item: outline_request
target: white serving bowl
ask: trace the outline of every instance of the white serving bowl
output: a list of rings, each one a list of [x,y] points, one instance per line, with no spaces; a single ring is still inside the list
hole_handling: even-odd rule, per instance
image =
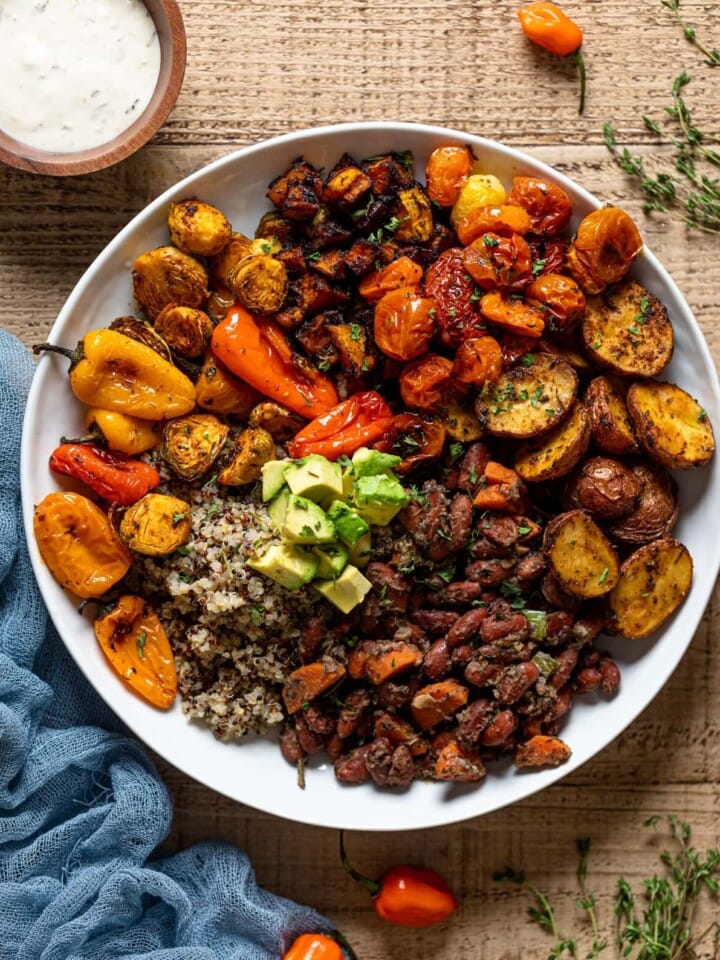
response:
[[[257,737],[230,744],[218,743],[207,728],[183,717],[179,701],[165,714],[147,705],[119,683],[95,641],[90,623],[78,614],[77,601],[58,586],[40,559],[32,534],[32,507],[59,484],[46,464],[61,435],[78,435],[83,431],[82,410],[69,389],[66,363],[56,355],[41,358],[27,405],[21,462],[24,517],[32,562],[47,607],[71,655],[95,689],[140,739],[171,764],[214,790],[253,807],[300,822],[328,827],[378,831],[425,828],[459,821],[493,811],[535,793],[576,770],[624,730],[664,686],[691,641],[709,599],[720,564],[720,487],[717,458],[705,469],[680,475],[680,518],[674,534],[688,546],[695,563],[695,580],[686,602],[669,623],[654,636],[642,641],[608,640],[603,644],[618,661],[623,675],[620,691],[613,699],[578,697],[562,735],[573,751],[570,761],[558,768],[535,772],[518,772],[508,760],[492,767],[483,785],[462,785],[416,782],[406,791],[381,791],[372,786],[342,787],[328,764],[308,769],[304,791],[296,786],[296,771],[282,759],[275,741]],[[470,143],[483,168],[508,184],[516,174],[534,174],[560,184],[574,200],[574,223],[601,203],[563,175],[517,150],[460,132],[417,124],[375,122],[339,125],[289,134],[240,150],[201,169],[158,197],[113,239],[80,279],[61,311],[49,337],[51,342],[72,347],[86,332],[134,310],[129,267],[137,254],[167,241],[166,212],[170,201],[193,195],[217,205],[229,216],[235,229],[252,234],[260,217],[270,206],[265,196],[268,183],[300,155],[318,166],[328,168],[346,151],[358,159],[389,151],[412,150],[419,178],[423,178],[425,159],[438,144]],[[666,305],[674,325],[677,347],[665,376],[696,396],[716,426],[720,423],[720,389],[710,353],[692,313],[672,279],[646,248],[631,273]]]

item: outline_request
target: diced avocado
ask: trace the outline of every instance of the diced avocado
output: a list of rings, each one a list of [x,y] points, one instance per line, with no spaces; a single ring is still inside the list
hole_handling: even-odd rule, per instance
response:
[[[315,580],[312,585],[328,600],[344,613],[348,613],[362,601],[372,587],[370,582],[353,564],[348,564],[337,578],[333,580]]]
[[[289,461],[285,460],[271,460],[264,464],[261,469],[262,477],[262,498],[265,503],[271,500],[280,492],[284,484],[285,473],[289,465]]]
[[[401,463],[402,457],[362,447],[352,455],[352,472],[355,478],[366,476],[372,476],[386,473]]]
[[[409,501],[404,489],[399,481],[394,477],[384,474],[379,475],[359,477],[355,483],[354,490],[354,502],[356,510],[369,523],[381,526],[387,525],[393,518]]]
[[[290,499],[290,492],[287,487],[282,487],[276,497],[269,502],[267,509],[271,522],[278,533],[282,531],[288,504]]]
[[[285,481],[293,494],[305,497],[321,505],[329,503],[335,499],[343,496],[342,468],[338,464],[328,460],[324,457],[316,454],[311,454],[301,460],[293,462],[287,467],[285,474]]]
[[[272,543],[261,556],[246,561],[249,566],[290,590],[298,589],[309,582],[316,576],[319,565],[319,558],[299,547],[286,543]]]
[[[335,526],[324,511],[315,503],[307,498],[290,494],[281,533],[283,539],[293,542],[311,545],[319,543],[327,543],[335,541],[338,535]]]
[[[363,570],[368,564],[372,556],[372,543],[370,531],[361,537],[350,549],[348,561]]]
[[[323,579],[334,579],[338,577],[348,562],[348,551],[345,547],[338,543],[334,543],[311,548],[313,554],[319,558],[319,564],[316,576]]]
[[[349,546],[354,546],[362,536],[369,532],[369,524],[362,518],[347,504],[341,500],[336,500],[330,505],[327,516],[332,522],[337,532],[338,537]]]

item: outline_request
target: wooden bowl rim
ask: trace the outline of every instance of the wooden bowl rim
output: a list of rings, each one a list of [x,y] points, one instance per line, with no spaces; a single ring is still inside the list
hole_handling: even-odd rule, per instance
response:
[[[164,123],[178,98],[184,77],[187,51],[185,28],[177,0],[142,0],[153,19],[158,36],[161,54],[160,71],[154,92],[146,108],[136,120],[116,137],[96,147],[69,153],[57,153],[28,146],[0,130],[0,161],[18,169],[34,173],[60,176],[79,175],[98,171],[119,162],[134,153],[148,141]]]

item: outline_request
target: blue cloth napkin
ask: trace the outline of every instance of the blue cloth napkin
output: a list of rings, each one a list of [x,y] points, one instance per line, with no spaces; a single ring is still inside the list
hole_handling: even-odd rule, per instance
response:
[[[128,735],[78,671],[50,622],[31,569],[22,527],[19,488],[19,458],[22,415],[34,365],[29,354],[14,337],[0,329],[0,673],[0,960],[140,960],[276,960],[302,931],[329,930],[331,925],[314,911],[259,889],[245,853],[227,843],[207,842],[165,859],[148,859],[168,832],[173,812],[168,792],[141,746]]]

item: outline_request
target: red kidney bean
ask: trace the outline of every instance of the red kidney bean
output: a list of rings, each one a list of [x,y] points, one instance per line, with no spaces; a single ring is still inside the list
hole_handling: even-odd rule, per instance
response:
[[[403,612],[407,610],[412,583],[409,578],[400,573],[388,564],[376,561],[372,561],[366,568],[365,574],[380,595],[382,605],[386,610]]]
[[[425,655],[423,663],[423,670],[428,679],[435,681],[441,680],[448,676],[452,666],[449,646],[447,638],[441,638],[436,640]]]
[[[427,634],[434,636],[447,634],[460,615],[458,612],[446,610],[432,610],[422,609],[420,610],[415,610],[410,614],[410,618],[413,623],[421,628]]]
[[[514,713],[510,710],[502,710],[495,716],[480,736],[480,741],[481,745],[491,747],[498,746],[506,742],[516,730],[518,721]]]
[[[527,661],[506,667],[495,685],[495,694],[499,703],[506,705],[511,705],[517,702],[536,682],[540,675],[540,671],[536,664],[531,661]]]
[[[335,775],[340,782],[348,784],[358,784],[366,782],[370,775],[366,765],[366,760],[371,744],[365,744],[338,758],[334,765]]]
[[[464,674],[466,681],[477,687],[485,687],[493,684],[502,672],[502,665],[493,663],[483,658],[478,659],[470,660],[465,667]]]
[[[457,736],[461,745],[469,747],[475,746],[479,743],[480,736],[490,721],[492,714],[493,706],[492,701],[485,698],[479,698],[458,714]]]
[[[528,619],[522,614],[518,612],[504,618],[499,614],[490,612],[481,625],[480,631],[483,642],[489,644],[499,644],[506,645],[527,639],[530,633],[530,625]]]
[[[602,680],[602,675],[599,669],[595,667],[583,667],[575,676],[573,680],[573,689],[578,693],[589,693],[595,691],[601,686]]]
[[[325,737],[311,730],[307,725],[302,714],[298,713],[295,717],[295,727],[299,744],[303,751],[307,754],[314,754],[320,752],[324,747]]]
[[[347,695],[338,715],[337,728],[337,734],[341,739],[345,739],[355,734],[363,718],[371,708],[371,699],[369,691],[364,688],[359,688],[352,691]]]
[[[280,749],[283,757],[291,764],[297,764],[305,755],[305,753],[300,745],[295,728],[288,727],[280,734]]]
[[[619,688],[621,679],[620,671],[615,661],[608,657],[600,659],[599,668],[601,676],[601,687],[604,693],[609,694],[615,694]]]
[[[494,558],[496,559],[478,560],[474,561],[467,565],[465,572],[467,578],[480,584],[485,588],[497,586],[512,576],[515,568],[516,560],[505,558]]]
[[[449,630],[446,637],[448,649],[451,650],[470,641],[478,635],[482,624],[488,614],[487,609],[483,607],[476,607],[461,615],[453,624]]]
[[[558,663],[558,667],[553,673],[550,679],[550,684],[554,689],[559,689],[565,685],[570,678],[577,664],[579,655],[576,647],[568,647],[558,653],[555,657]]]

